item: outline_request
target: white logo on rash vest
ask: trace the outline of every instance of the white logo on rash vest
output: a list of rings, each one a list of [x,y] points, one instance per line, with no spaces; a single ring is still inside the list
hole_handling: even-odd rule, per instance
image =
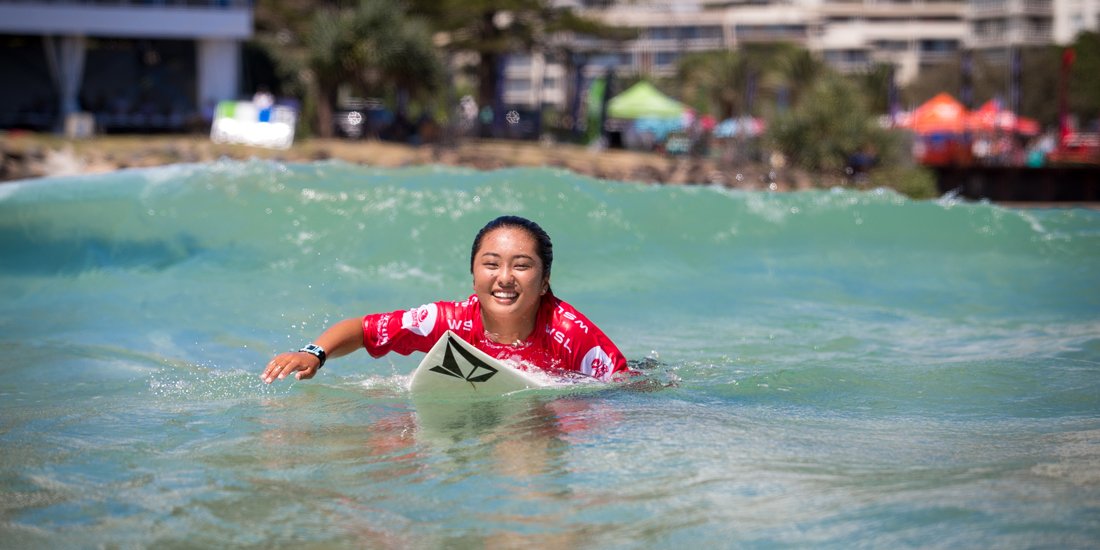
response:
[[[546,329],[546,334],[556,342],[564,347],[568,351],[572,354],[572,341],[565,333],[560,330],[556,329],[553,325],[547,324]]]
[[[402,328],[423,336],[429,335],[432,331],[438,315],[438,307],[434,304],[428,304],[404,312],[402,319]]]
[[[379,317],[377,322],[379,337],[378,345],[383,346],[387,344],[390,338],[388,330],[388,323],[390,318],[390,314],[384,314]]]
[[[611,374],[613,364],[611,359],[599,346],[595,346],[585,354],[582,360],[581,367],[581,373],[592,376],[602,380]]]
[[[585,334],[588,334],[589,330],[587,325],[584,320],[583,320],[573,313],[565,309],[563,306],[559,305],[558,310],[559,314],[561,315],[581,329],[582,329]]]

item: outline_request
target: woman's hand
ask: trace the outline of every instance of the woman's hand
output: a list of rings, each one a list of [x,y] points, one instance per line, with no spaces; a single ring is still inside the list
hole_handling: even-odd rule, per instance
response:
[[[310,379],[316,374],[320,367],[320,359],[312,354],[298,351],[280,353],[267,365],[261,377],[264,382],[269,384],[277,379],[282,379],[292,373],[296,372],[295,376],[296,380]]]

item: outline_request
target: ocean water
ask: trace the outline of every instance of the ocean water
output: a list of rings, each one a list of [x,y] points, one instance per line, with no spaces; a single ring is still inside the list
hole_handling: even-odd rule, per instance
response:
[[[891,192],[832,190],[783,194],[600,181],[549,168],[480,171],[437,167],[378,169],[331,162],[302,165],[227,161],[0,185],[0,546],[8,547],[699,548],[1094,548],[1100,545],[1100,210],[1012,208],[954,200],[910,201]],[[331,361],[314,380],[264,385],[257,377],[272,354],[305,344],[334,320],[471,294],[468,257],[472,236],[486,221],[507,212],[539,220],[555,240],[554,291],[594,319],[645,374],[641,384],[586,392],[542,391],[477,403],[417,404],[404,387],[418,357],[354,355]]]

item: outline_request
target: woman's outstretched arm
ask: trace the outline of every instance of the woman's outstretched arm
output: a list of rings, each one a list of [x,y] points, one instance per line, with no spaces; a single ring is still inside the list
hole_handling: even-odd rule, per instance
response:
[[[336,323],[323,332],[313,343],[323,349],[327,359],[346,355],[362,347],[363,338],[362,317],[344,319]],[[318,357],[310,353],[299,351],[292,351],[279,354],[268,363],[261,377],[265,383],[270,383],[277,379],[282,379],[294,372],[297,380],[312,378],[322,365]]]

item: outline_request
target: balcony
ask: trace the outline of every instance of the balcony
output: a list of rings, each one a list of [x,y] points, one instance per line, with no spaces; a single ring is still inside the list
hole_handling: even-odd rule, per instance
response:
[[[979,33],[972,36],[970,46],[978,48],[997,48],[1011,46],[1026,46],[1033,45],[1038,46],[1050,44],[1053,40],[1053,29],[1047,25],[1039,28],[1005,30]]]
[[[969,5],[971,17],[983,18],[998,17],[1013,15],[1026,15],[1053,16],[1053,0],[974,0]]]
[[[917,0],[900,2],[886,1],[871,1],[840,3],[828,1],[821,5],[820,12],[824,18],[855,18],[859,19],[871,17],[895,17],[918,18],[961,17],[966,13],[966,2],[960,0],[956,1],[932,2]],[[1006,1],[1004,0],[985,0],[989,1]]]
[[[770,25],[737,25],[734,30],[735,39],[739,43],[764,42],[784,42],[805,43],[809,34],[806,26]]]

